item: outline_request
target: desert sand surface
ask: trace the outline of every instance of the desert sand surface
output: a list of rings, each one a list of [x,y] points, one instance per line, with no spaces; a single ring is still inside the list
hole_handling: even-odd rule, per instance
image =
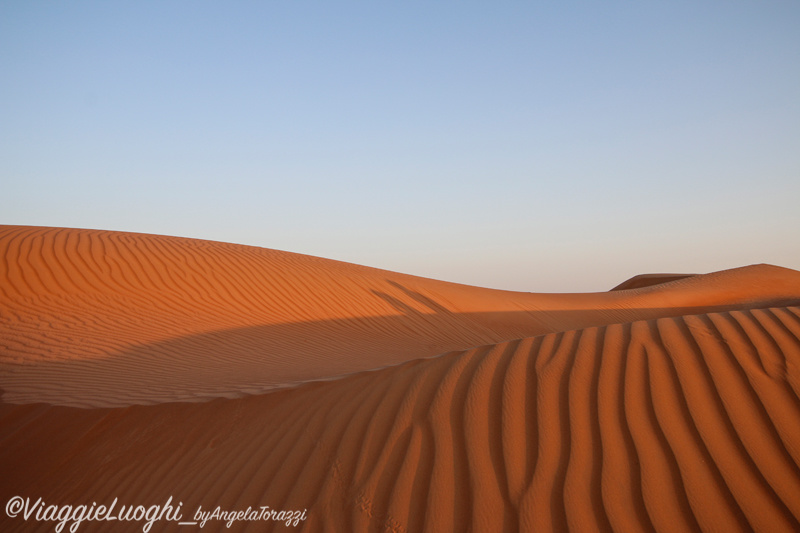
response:
[[[79,229],[0,226],[0,504],[18,496],[57,505],[153,505],[180,500],[184,519],[191,521],[196,509],[244,510],[248,507],[306,511],[296,526],[278,521],[208,521],[201,531],[681,531],[799,531],[800,523],[800,272],[769,265],[754,265],[709,274],[639,276],[606,293],[538,294],[476,288],[281,251],[192,239]],[[53,531],[57,522],[12,517],[0,514],[0,531]],[[85,522],[77,531],[143,531],[143,522]],[[199,531],[200,525],[157,520],[151,531]]]

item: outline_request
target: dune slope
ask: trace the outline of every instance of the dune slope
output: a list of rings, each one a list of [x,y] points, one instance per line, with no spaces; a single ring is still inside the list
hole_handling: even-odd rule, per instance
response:
[[[77,498],[160,502],[175,494],[187,509],[219,505],[235,510],[264,504],[279,509],[308,509],[307,531],[797,531],[800,521],[800,308],[790,307],[667,318],[558,333],[477,348],[281,392],[247,398],[197,403],[87,410],[54,406],[3,406],[0,410],[5,452],[18,460],[7,470],[6,487],[55,501]],[[239,523],[240,530],[262,531],[264,524]],[[67,430],[64,419],[75,420]]]

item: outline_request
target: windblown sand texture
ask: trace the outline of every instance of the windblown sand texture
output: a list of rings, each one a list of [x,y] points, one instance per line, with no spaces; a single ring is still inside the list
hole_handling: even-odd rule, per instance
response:
[[[118,500],[153,505],[173,496],[190,512],[197,507],[308,509],[308,519],[297,528],[307,531],[799,531],[800,523],[800,272],[764,265],[688,277],[639,277],[633,288],[593,294],[528,294],[469,287],[285,252],[191,239],[87,230],[1,226],[0,235],[0,504],[17,494],[67,504]],[[24,522],[1,515],[0,531],[53,531],[53,523]],[[231,530],[286,530],[280,522],[244,523]],[[86,522],[78,531],[108,531],[107,524]],[[139,522],[113,530],[142,531]]]

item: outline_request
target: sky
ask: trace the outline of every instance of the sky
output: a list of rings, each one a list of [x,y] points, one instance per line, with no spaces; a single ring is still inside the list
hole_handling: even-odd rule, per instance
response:
[[[797,1],[544,2],[230,1],[44,2],[0,1],[0,224],[95,228],[217,240],[302,253],[453,282],[530,292],[603,292],[636,274],[648,272],[702,273],[764,262],[800,270],[800,8]]]

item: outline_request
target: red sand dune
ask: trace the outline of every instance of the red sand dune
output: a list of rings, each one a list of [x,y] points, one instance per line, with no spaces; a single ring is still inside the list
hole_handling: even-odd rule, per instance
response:
[[[186,516],[198,508],[245,509],[249,506],[308,510],[307,519],[294,528],[275,522],[237,522],[231,530],[386,531],[798,531],[800,523],[800,273],[765,264],[598,294],[529,294],[468,287],[290,253],[190,239],[98,231],[0,226],[0,389],[0,504],[17,495],[63,504],[124,502],[149,505],[180,498]],[[52,531],[54,524],[1,516],[0,531]],[[200,527],[155,523],[154,531],[195,531]],[[108,531],[107,523],[83,522],[78,531]],[[119,523],[113,531],[142,531],[142,523]],[[206,524],[204,530],[227,530],[218,522]]]

